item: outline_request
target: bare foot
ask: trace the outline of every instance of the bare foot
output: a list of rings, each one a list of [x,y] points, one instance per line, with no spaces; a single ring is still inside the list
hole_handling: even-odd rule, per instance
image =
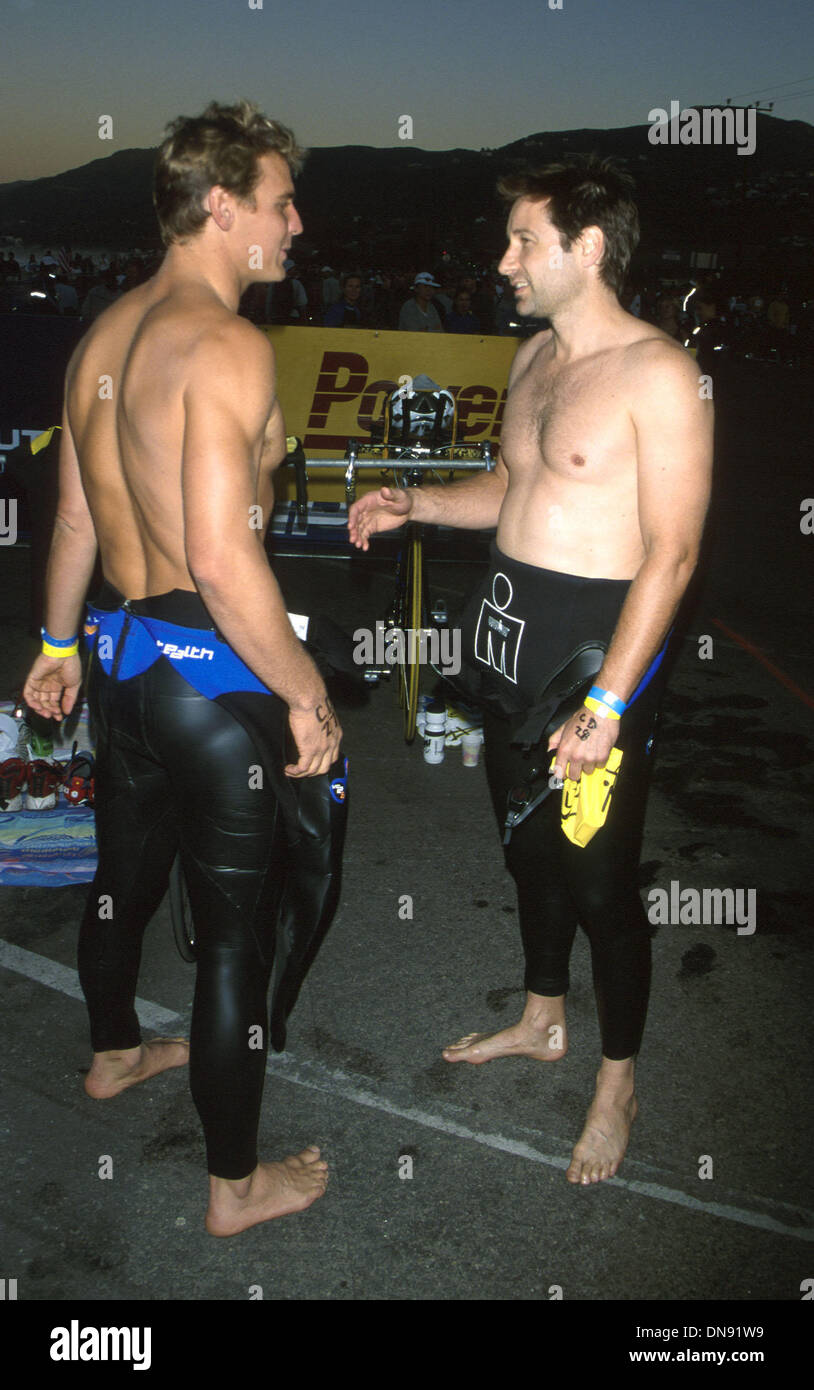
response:
[[[521,1055],[544,1061],[554,1061],[564,1056],[567,1050],[567,1038],[565,1026],[564,997],[537,996],[529,993],[523,1015],[518,1024],[492,1034],[473,1033],[444,1049],[442,1055],[449,1062],[466,1061],[477,1065],[502,1056]]]
[[[96,1053],[91,1067],[85,1079],[84,1086],[88,1095],[97,1099],[111,1098],[124,1090],[165,1070],[187,1064],[189,1059],[189,1045],[185,1039],[155,1038],[133,1049]]]
[[[281,1161],[262,1163],[245,1179],[233,1181],[210,1176],[210,1199],[206,1219],[206,1229],[212,1235],[224,1237],[236,1234],[254,1225],[286,1214],[304,1210],[324,1193],[328,1179],[327,1162],[320,1160],[320,1148],[310,1146],[297,1155],[290,1156]]]
[[[586,1185],[606,1180],[616,1174],[626,1150],[632,1124],[638,1110],[631,1071],[628,1083],[603,1085],[598,1078],[596,1095],[588,1111],[583,1132],[573,1151],[572,1160],[566,1175],[570,1183]]]

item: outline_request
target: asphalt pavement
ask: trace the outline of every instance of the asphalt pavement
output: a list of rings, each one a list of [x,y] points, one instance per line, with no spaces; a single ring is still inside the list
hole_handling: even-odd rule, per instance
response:
[[[6,1104],[1,1138],[2,1269],[22,1300],[249,1300],[347,1300],[798,1301],[814,1267],[811,1178],[811,782],[814,694],[810,622],[811,537],[801,530],[801,505],[811,491],[812,399],[803,378],[767,364],[723,368],[716,382],[719,441],[715,496],[702,569],[676,643],[643,854],[641,892],[728,889],[754,907],[753,923],[673,921],[655,931],[653,996],[638,1073],[640,1114],[618,1178],[589,1190],[570,1186],[564,1173],[593,1088],[599,1041],[586,939],[577,935],[568,1010],[571,1050],[554,1065],[510,1058],[479,1067],[445,1064],[440,1048],[465,1032],[505,1027],[522,1010],[522,963],[513,886],[505,870],[482,767],[464,767],[457,748],[435,767],[402,741],[395,691],[388,687],[337,695],[350,763],[350,810],[341,906],[290,1020],[287,1053],[269,1060],[260,1153],[274,1158],[318,1142],[331,1167],[328,1193],[309,1210],[217,1242],[203,1230],[207,1183],[202,1135],[183,1071],[174,1071],[108,1102],[92,1102],[80,1084],[90,1061],[86,1016],[75,974],[76,937],[87,888],[0,888],[1,1040]],[[393,569],[374,555],[346,560],[284,559],[277,568],[291,609],[328,613],[352,632],[384,615]],[[194,969],[175,951],[166,899],[147,932],[139,990],[146,1033],[182,1032],[189,1024]],[[34,652],[27,628],[28,550],[0,545],[1,696],[16,695]],[[453,613],[478,575],[477,566],[436,564],[431,583]]]

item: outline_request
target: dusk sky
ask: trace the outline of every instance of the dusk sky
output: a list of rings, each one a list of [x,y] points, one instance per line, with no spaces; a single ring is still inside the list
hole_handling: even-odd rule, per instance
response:
[[[0,183],[58,173],[124,148],[156,146],[167,121],[179,114],[197,114],[211,98],[229,102],[244,95],[287,124],[305,146],[399,145],[398,117],[411,115],[415,145],[428,149],[496,147],[536,131],[645,124],[650,108],[683,105],[776,100],[775,114],[814,123],[814,6],[810,0],[561,0],[562,9],[549,8],[557,0],[410,0],[135,0],[6,0],[2,19]],[[112,116],[113,140],[99,140],[99,117]]]

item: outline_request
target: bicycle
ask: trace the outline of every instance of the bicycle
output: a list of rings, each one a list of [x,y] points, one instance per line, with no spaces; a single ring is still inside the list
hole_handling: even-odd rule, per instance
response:
[[[434,417],[426,434],[435,442],[425,445],[410,436],[416,409],[410,407],[411,396],[396,392],[389,400],[383,443],[360,443],[354,439],[349,440],[345,455],[345,494],[348,507],[355,500],[357,469],[381,466],[359,456],[370,455],[385,457],[397,487],[421,487],[425,473],[431,472],[441,481],[439,466],[445,461],[453,465],[448,471],[450,482],[455,471],[493,469],[494,463],[488,440],[475,445],[458,445],[455,441],[454,402],[448,392],[436,391],[412,394],[433,402]],[[437,626],[446,621],[446,609],[442,602],[431,608],[423,541],[423,528],[419,523],[408,522],[396,563],[395,587],[387,619],[388,631],[395,646],[395,663],[399,669],[398,694],[403,716],[405,741],[410,745],[415,738],[422,653],[425,640],[431,635],[430,616]],[[389,436],[394,417],[394,404],[402,399],[402,442],[391,444]],[[441,439],[448,400],[453,406],[453,426],[450,440]],[[377,680],[390,675],[390,666],[372,665],[365,671],[366,679]]]

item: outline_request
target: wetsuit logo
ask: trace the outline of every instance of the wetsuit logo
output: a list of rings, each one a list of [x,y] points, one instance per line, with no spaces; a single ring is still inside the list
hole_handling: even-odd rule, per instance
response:
[[[335,802],[342,804],[346,801],[347,791],[348,759],[345,757],[343,765],[343,772],[341,776],[337,776],[331,779],[329,786],[330,795]]]
[[[483,599],[475,633],[475,658],[516,684],[518,659],[525,621],[506,612],[513,597],[513,586],[506,575],[499,571],[494,576],[492,587],[492,602]]]
[[[164,643],[156,638],[156,643],[166,657],[174,660],[193,659],[206,659],[211,660],[215,657],[213,650],[187,644],[184,648],[179,647],[174,643]]]

